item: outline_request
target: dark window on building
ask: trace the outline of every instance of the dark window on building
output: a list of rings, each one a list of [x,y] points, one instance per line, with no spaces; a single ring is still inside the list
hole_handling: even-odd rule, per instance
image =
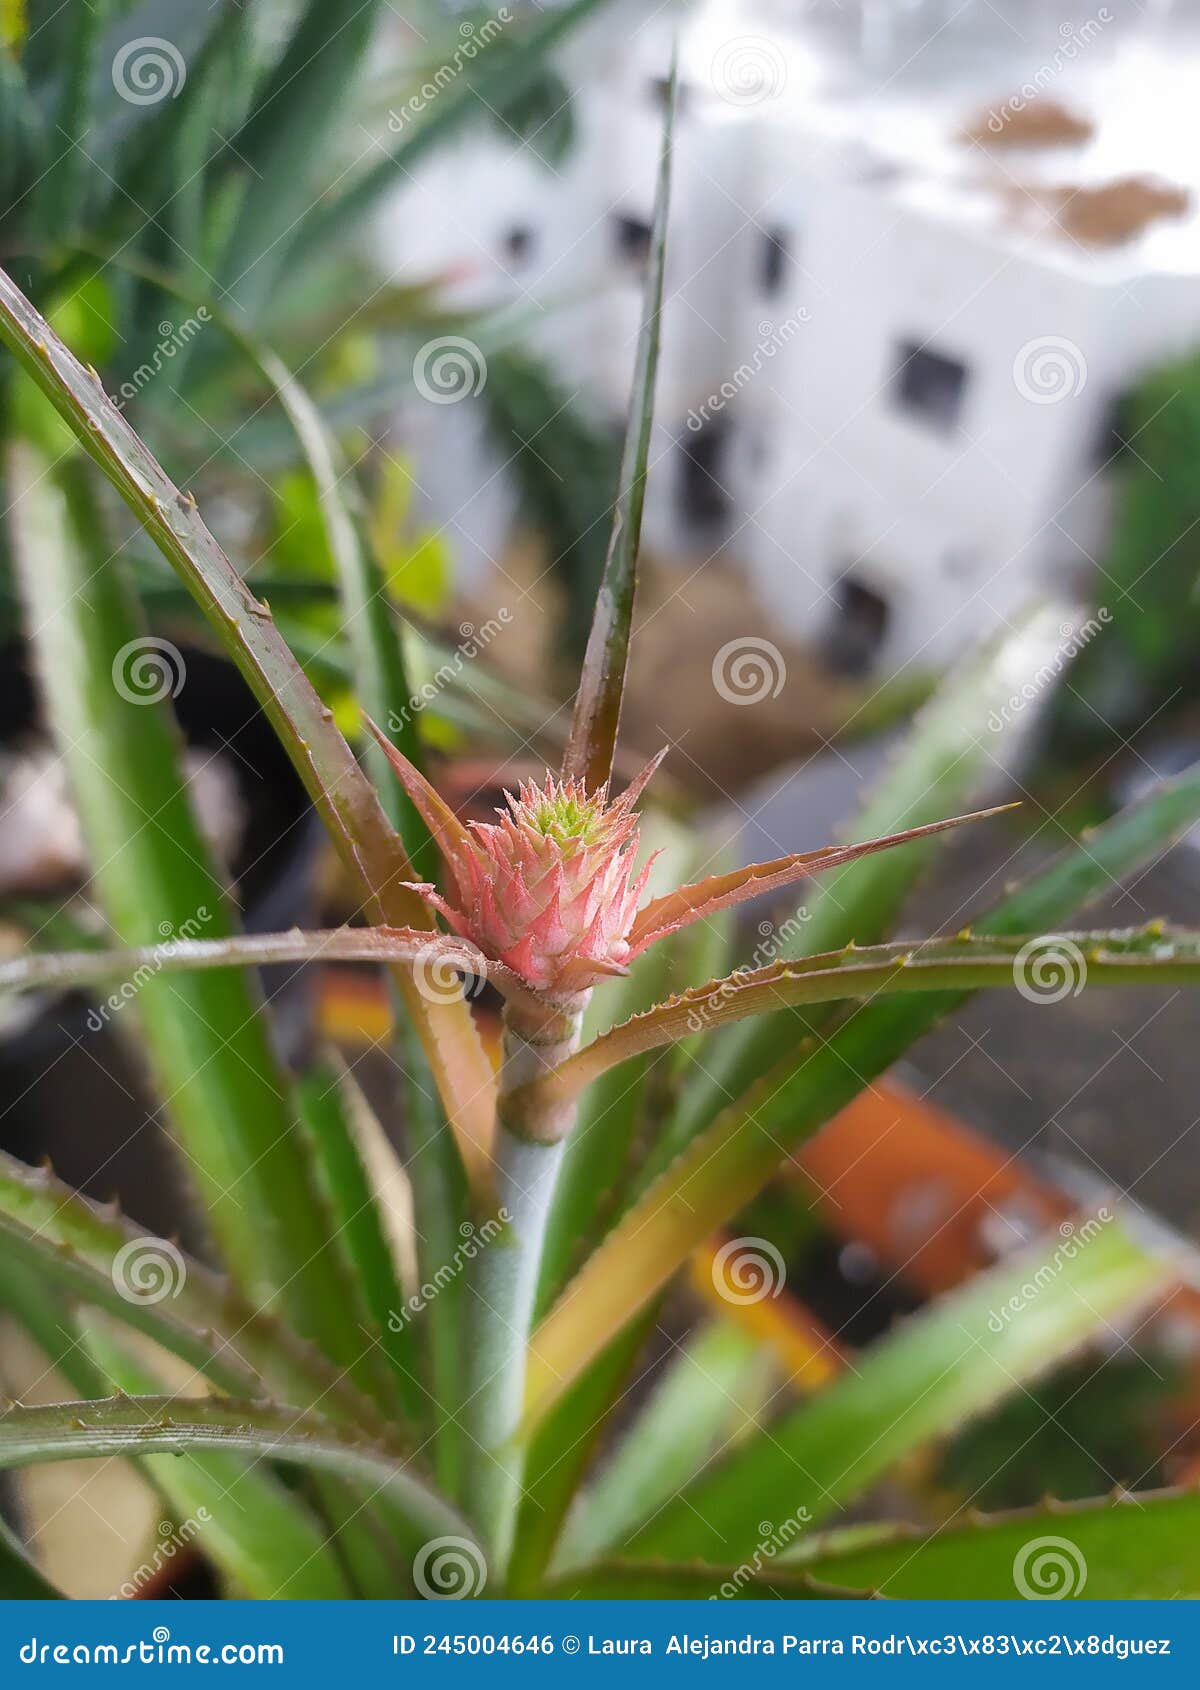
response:
[[[664,111],[668,109],[670,90],[670,77],[651,77],[649,84],[651,96],[655,104]],[[676,101],[676,113],[681,114],[686,110],[689,99],[689,91],[687,85],[681,80],[677,84]]]
[[[1104,470],[1110,468],[1125,457],[1131,449],[1130,442],[1136,432],[1131,394],[1123,393],[1113,397],[1102,416],[1094,451],[1094,467]]]
[[[685,520],[698,526],[712,526],[727,518],[731,500],[726,490],[731,432],[731,424],[724,417],[714,417],[707,420],[699,430],[685,432],[682,442],[683,456],[680,480],[680,502]]]
[[[503,251],[508,262],[517,265],[524,264],[532,257],[536,242],[533,229],[525,225],[516,225],[509,229],[503,240]]]
[[[836,606],[827,644],[828,661],[836,672],[851,676],[865,675],[873,668],[887,633],[890,620],[889,605],[883,597],[860,580],[847,576],[836,584]]]
[[[896,402],[900,408],[942,432],[949,432],[959,420],[965,395],[968,371],[964,363],[912,341],[903,341],[899,347],[892,387]]]
[[[623,214],[615,214],[613,219],[616,246],[619,257],[626,262],[640,266],[645,264],[649,256],[652,238],[652,228],[649,223]]]
[[[789,242],[787,234],[784,230],[776,228],[767,231],[764,237],[760,279],[762,291],[769,296],[778,292],[783,282],[789,259]]]

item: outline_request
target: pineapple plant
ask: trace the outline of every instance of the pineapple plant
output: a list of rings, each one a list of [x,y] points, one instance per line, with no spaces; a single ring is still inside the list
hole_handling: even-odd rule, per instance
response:
[[[734,1387],[747,1353],[720,1331],[695,1336],[614,1435],[644,1340],[674,1276],[771,1181],[782,1160],[973,991],[1020,986],[1030,956],[1078,959],[1086,989],[1200,979],[1200,934],[1177,930],[1063,931],[1078,910],[1200,818],[1200,770],[1164,784],[1012,888],[961,932],[900,944],[887,938],[908,888],[946,829],[1000,825],[967,806],[981,768],[980,725],[1016,659],[1033,660],[1046,618],[948,685],[859,819],[860,842],[697,876],[678,837],[644,857],[654,760],[621,791],[613,771],[632,618],[662,297],[670,166],[668,121],[631,414],[608,557],[561,768],[519,788],[492,822],[464,824],[422,772],[402,639],[321,417],[294,376],[272,361],[277,396],[303,443],[344,599],[367,738],[364,762],[199,512],[11,278],[0,273],[0,329],[39,420],[7,444],[11,545],[51,723],[67,760],[113,947],[27,953],[0,965],[5,992],[137,979],[139,1036],[211,1244],[202,1262],[9,1156],[0,1158],[0,1279],[8,1306],[60,1370],[70,1400],[0,1409],[0,1465],[11,1468],[105,1455],[135,1462],[204,1549],[230,1592],[258,1597],[664,1596],[798,1597],[860,1592],[1012,1594],[1014,1557],[1048,1531],[1103,1550],[1108,1594],[1173,1594],[1178,1564],[1161,1546],[1194,1531],[1200,1503],[1183,1493],[963,1522],[923,1539],[816,1530],[903,1459],[1171,1290],[1179,1268],[1119,1210],[1044,1277],[1036,1318],[996,1321],[1052,1248],[1047,1240],[937,1301],[860,1355],[854,1371],[794,1407],[759,1401],[748,1423]],[[112,686],[114,656],[139,635],[138,606],[109,543],[98,472],[170,564],[251,686],[295,766],[360,901],[360,923],[329,930],[242,936],[186,803],[170,719]],[[403,1167],[347,1078],[320,1064],[293,1076],[274,1054],[252,968],[286,959],[369,960],[390,975],[404,1128]],[[732,906],[824,874],[836,877],[777,956],[710,977]],[[56,1595],[24,1545],[0,1535],[0,1590]],[[488,980],[503,1000],[503,1049],[493,1062],[461,981]],[[415,1269],[395,1247],[381,1160],[411,1189]],[[161,942],[202,906],[205,936]],[[140,1251],[160,1277],[129,1276]]]

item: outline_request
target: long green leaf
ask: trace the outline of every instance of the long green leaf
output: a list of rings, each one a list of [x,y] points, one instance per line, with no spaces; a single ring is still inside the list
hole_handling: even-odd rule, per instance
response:
[[[332,431],[302,383],[274,350],[248,331],[207,290],[187,285],[168,271],[120,253],[102,254],[104,262],[141,278],[198,310],[203,310],[258,371],[280,404],[314,484],[329,557],[345,612],[344,629],[352,659],[346,678],[353,676],[355,696],[368,715],[391,725],[405,755],[420,766],[421,754],[410,703],[414,693],[395,612],[365,534],[357,488]],[[436,856],[421,817],[379,746],[372,739],[367,746],[368,767],[386,814],[408,844],[413,874],[419,880],[431,879]]]
[[[64,231],[72,232],[83,204],[88,186],[89,161],[86,152],[98,80],[100,36],[112,0],[95,0],[78,14],[67,38],[67,56],[55,118],[53,142],[56,155],[47,174],[37,186],[35,201],[43,236],[60,239]]]
[[[711,1566],[696,1562],[675,1565],[610,1562],[582,1568],[549,1581],[539,1594],[551,1599],[635,1601],[642,1600],[789,1600],[865,1599],[873,1593],[863,1588],[846,1588],[822,1582],[805,1570],[778,1563],[754,1570],[741,1566]]]
[[[0,1151],[0,1242],[13,1256],[84,1303],[100,1306],[197,1368],[221,1388],[237,1393],[265,1391],[281,1395],[298,1407],[317,1409],[327,1417],[370,1426],[378,1424],[372,1405],[315,1348],[299,1339],[277,1319],[248,1304],[229,1283],[167,1241],[150,1237],[121,1217],[114,1206],[102,1209],[59,1181],[46,1168],[33,1170]]]
[[[657,1316],[657,1303],[628,1326],[578,1377],[539,1425],[530,1445],[507,1588],[515,1597],[537,1594],[569,1509],[578,1492],[584,1472],[609,1419],[628,1387],[628,1381]]]
[[[40,1572],[2,1518],[0,1518],[0,1601],[62,1599],[62,1594]]]
[[[401,843],[339,730],[273,625],[268,607],[255,600],[200,518],[194,501],[179,491],[105,395],[98,375],[85,371],[9,277],[0,270],[0,334],[178,572],[254,692],[298,772],[376,923],[432,929],[433,919],[420,897],[406,888],[412,872]],[[494,1104],[494,1079],[465,1003],[458,1000],[432,1002],[422,995],[408,970],[399,971],[398,982],[406,1010],[418,1031],[466,1164],[479,1190],[487,1186],[487,1144]]]
[[[464,1520],[439,1497],[403,1454],[270,1403],[150,1396],[34,1407],[15,1406],[0,1414],[0,1467],[16,1467],[68,1459],[185,1452],[208,1449],[231,1451],[329,1473],[353,1483],[364,1483],[387,1495],[408,1521],[415,1546],[437,1535],[471,1536]]]
[[[564,1532],[556,1567],[578,1569],[626,1540],[695,1477],[712,1456],[749,1427],[766,1403],[775,1366],[757,1339],[729,1322],[714,1322],[700,1329],[677,1353],[632,1423],[624,1429],[619,1445],[582,1498]]]
[[[180,1519],[197,1524],[196,1540],[249,1597],[260,1599],[338,1599],[353,1595],[323,1521],[312,1514],[299,1494],[284,1487],[267,1462],[220,1449],[206,1448],[168,1455],[142,1457],[140,1465]],[[91,1316],[80,1323],[88,1351],[103,1369],[111,1389],[132,1393],[162,1390],[162,1381],[144,1361],[134,1358],[113,1336],[104,1323]]]
[[[380,199],[419,159],[477,115],[485,118],[520,95],[542,72],[546,58],[605,0],[568,0],[567,4],[552,9],[526,29],[513,50],[493,59],[485,47],[475,63],[448,83],[414,122],[400,124],[400,138],[383,159],[359,172],[341,192],[331,194],[299,225],[289,251],[289,266],[302,266],[347,241]]]
[[[228,935],[232,926],[225,896],[212,870],[180,774],[164,705],[139,701],[121,665],[145,645],[115,560],[105,557],[102,527],[79,459],[51,475],[30,447],[11,453],[14,548],[52,725],[63,750],[94,867],[93,880],[114,929],[130,945],[182,930]],[[287,1083],[272,1053],[263,1020],[246,977],[226,973],[142,979],[132,1010],[145,1030],[157,1088],[223,1258],[250,1300],[288,1314],[294,1327],[365,1384],[373,1371],[373,1357],[345,1324],[335,1262],[329,1256],[327,1222],[299,1155]]]
[[[1102,1212],[1078,1227],[1072,1250],[1043,1244],[983,1274],[919,1314],[857,1358],[854,1371],[713,1466],[636,1535],[624,1552],[654,1559],[694,1554],[713,1562],[737,1561],[790,1520],[806,1527],[857,1496],[905,1455],[976,1415],[1165,1291],[1174,1279],[1171,1263],[1138,1243],[1121,1220]]]
[[[949,676],[915,719],[894,761],[842,831],[847,839],[874,838],[925,825],[968,808],[1021,751],[1038,713],[1030,708],[1016,721],[1000,716],[1023,683],[1040,672],[1062,646],[1064,627],[1070,625],[1065,606],[1050,604],[1030,612],[1014,630],[970,657]],[[927,870],[941,843],[932,837],[837,868],[806,890],[802,918],[781,924],[778,959],[793,960],[837,950],[847,944],[872,945],[888,937],[915,882]],[[692,1071],[676,1114],[657,1144],[648,1167],[658,1173],[732,1096],[737,1096],[796,1043],[807,1027],[795,1013],[781,1013],[760,1024],[732,1029],[706,1048],[703,1062]]]
[[[380,6],[379,0],[309,0],[281,58],[264,85],[247,120],[232,144],[231,155],[244,170],[244,190],[237,220],[220,270],[228,294],[254,316],[270,301],[275,281],[288,258],[289,236],[313,206],[313,171],[333,148],[338,123],[349,108],[350,95],[372,39]]]
[[[628,424],[622,459],[612,533],[575,702],[571,729],[563,763],[563,774],[595,790],[608,783],[617,741],[631,632],[660,343],[677,74],[673,68],[660,152],[655,207]]]
[[[392,726],[406,755],[420,763],[420,750],[409,700],[413,696],[394,612],[364,535],[363,524],[336,443],[307,392],[277,355],[246,332],[218,305],[208,306],[219,326],[235,341],[273,389],[290,422],[316,487],[330,557],[340,583],[359,702],[370,714]],[[452,1255],[467,1217],[467,1195],[456,1165],[459,1157],[445,1114],[435,1101],[428,1054],[397,1025],[399,1068],[403,1078],[413,1180],[423,1221],[417,1235],[421,1278],[436,1274]],[[459,1437],[459,1331],[461,1290],[431,1306],[425,1317],[438,1405],[437,1456],[439,1475],[452,1483],[455,1457],[451,1447]],[[445,1063],[443,1082],[462,1083],[460,1115],[473,1111],[471,1131],[463,1136],[464,1157],[477,1188],[485,1182],[482,1167],[490,1078],[467,1013],[462,1006]],[[367,752],[383,809],[412,848],[411,878],[431,879],[434,853],[426,826],[381,749],[372,739]],[[375,1280],[383,1310],[376,1328],[392,1362],[410,1416],[419,1411],[425,1398],[417,1386],[412,1332],[392,1325],[401,1299],[383,1291]],[[329,1107],[321,1111],[326,1148],[338,1131],[339,1114]],[[348,1169],[357,1159],[348,1138],[342,1144],[341,1166]],[[179,291],[170,277],[147,271],[160,286]],[[361,1233],[370,1223],[361,1218],[355,1229]]]
[[[43,1259],[6,1237],[0,1227],[0,1306],[24,1331],[77,1397],[105,1395],[104,1381],[82,1349],[75,1323],[76,1304],[44,1267]]]
[[[1191,1490],[1125,1495],[1072,1504],[1057,1503],[990,1518],[976,1515],[954,1520],[933,1532],[884,1526],[862,1538],[861,1530],[836,1531],[803,1546],[795,1559],[818,1580],[876,1590],[883,1596],[907,1599],[937,1599],[951,1592],[956,1599],[1085,1598],[1090,1600],[1173,1599],[1200,1597],[1200,1493]]]
[[[1086,986],[1148,984],[1200,984],[1200,934],[1174,932],[1156,922],[1141,930],[987,939],[964,932],[957,938],[851,949],[794,963],[775,963],[688,990],[619,1025],[562,1063],[553,1073],[514,1094],[519,1108],[525,1095],[556,1102],[567,1100],[615,1066],[660,1046],[781,1008],[830,1002],[847,997],[873,999],[909,992],[963,992],[1011,986],[1036,1001],[1039,988],[1078,994]]]
[[[335,1235],[346,1259],[354,1295],[351,1311],[370,1341],[378,1343],[392,1370],[396,1390],[409,1424],[420,1425],[424,1412],[411,1331],[399,1318],[403,1300],[396,1269],[381,1219],[378,1197],[371,1183],[355,1133],[348,1079],[327,1062],[311,1067],[300,1082],[299,1095],[304,1119],[314,1141],[317,1166],[333,1219]]]
[[[233,970],[291,961],[320,962],[347,961],[386,963],[415,962],[427,967],[436,963],[486,975],[489,963],[470,942],[432,933],[379,927],[365,928],[345,927],[327,930],[295,930],[278,934],[231,935],[213,939],[183,939],[121,950],[98,949],[33,953],[0,963],[0,990],[21,991],[64,988],[115,979],[123,982],[117,1000],[133,999],[149,978],[160,975]]]
[[[888,998],[854,1010],[832,1031],[802,1042],[741,1098],[727,1107],[643,1193],[588,1261],[535,1334],[531,1349],[528,1411],[535,1420],[572,1379],[703,1240],[735,1214],[771,1178],[781,1161],[939,1020],[964,1002],[965,993],[934,992]],[[1001,935],[1037,931],[1071,913],[1156,856],[1200,817],[1200,766],[1104,824],[976,922],[975,933]]]

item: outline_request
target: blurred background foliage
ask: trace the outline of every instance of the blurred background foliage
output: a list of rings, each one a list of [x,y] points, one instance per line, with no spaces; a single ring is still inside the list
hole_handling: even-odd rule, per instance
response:
[[[129,396],[139,428],[165,462],[192,465],[197,496],[215,492],[243,538],[249,576],[326,668],[344,661],[337,624],[325,614],[332,571],[315,513],[316,494],[290,431],[238,336],[282,356],[327,410],[360,480],[392,603],[433,623],[446,617],[453,588],[445,543],[413,522],[403,459],[387,423],[412,383],[411,347],[437,333],[469,333],[488,349],[487,426],[516,483],[522,523],[536,538],[566,591],[565,636],[579,644],[599,576],[617,464],[617,441],[585,415],[548,367],[500,324],[442,311],[437,286],[396,288],[371,271],[364,256],[371,218],[424,150],[481,121],[530,138],[552,164],[572,146],[572,97],[548,56],[604,0],[579,0],[550,12],[514,3],[515,20],[440,98],[429,122],[392,136],[386,114],[420,85],[428,67],[410,55],[400,70],[378,44],[384,7],[371,0],[313,0],[262,4],[103,0],[79,9],[39,0],[11,0],[5,8],[0,64],[0,251],[11,274],[116,395]],[[175,80],[169,97],[151,80],[143,103],[123,97],[111,68],[123,43],[144,38],[166,44],[149,76]],[[445,63],[467,27],[490,13],[425,3],[411,21],[424,34],[429,67]],[[207,638],[160,563],[146,553],[137,572],[154,618]],[[10,569],[0,557],[0,611],[11,634],[14,608]],[[13,401],[7,371],[0,375],[0,416]],[[129,539],[113,511],[114,540]],[[195,321],[205,306],[218,326]]]

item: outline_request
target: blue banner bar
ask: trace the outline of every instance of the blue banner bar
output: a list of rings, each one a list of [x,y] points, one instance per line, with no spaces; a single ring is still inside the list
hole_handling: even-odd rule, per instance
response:
[[[634,1687],[736,1682],[858,1684],[980,1680],[1039,1682],[1197,1683],[1200,1617],[1189,1602],[883,1602],[814,1600],[799,1602],[414,1602],[374,1603],[0,1602],[0,1683],[7,1687],[53,1678],[151,1683],[223,1670],[237,1680],[258,1675],[279,1686],[402,1685],[408,1690],[465,1684],[482,1669],[503,1683]]]

